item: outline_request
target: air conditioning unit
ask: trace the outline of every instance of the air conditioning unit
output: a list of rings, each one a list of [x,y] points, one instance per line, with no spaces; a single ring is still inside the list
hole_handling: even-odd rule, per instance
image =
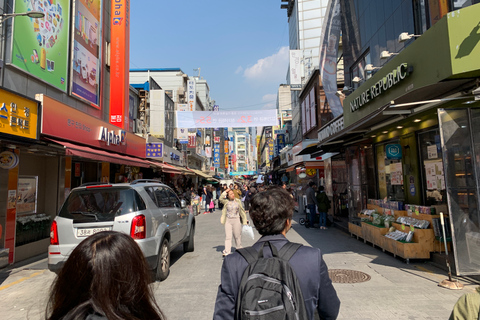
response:
[[[185,88],[183,87],[179,87],[177,91],[178,95],[180,96],[184,96],[185,94]]]

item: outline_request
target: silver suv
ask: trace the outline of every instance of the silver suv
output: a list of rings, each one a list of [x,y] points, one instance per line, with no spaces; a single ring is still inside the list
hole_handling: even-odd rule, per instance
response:
[[[155,273],[157,280],[162,281],[166,279],[169,273],[170,261],[170,251],[182,243],[185,252],[193,252],[194,248],[195,219],[186,206],[185,200],[180,200],[171,188],[155,180],[136,180],[131,183],[113,184],[103,184],[95,183],[83,185],[72,190],[52,224],[50,235],[50,245],[48,251],[48,266],[51,271],[58,271],[71,252],[83,239],[97,232],[108,230],[118,231],[131,235],[141,248],[150,267]]]

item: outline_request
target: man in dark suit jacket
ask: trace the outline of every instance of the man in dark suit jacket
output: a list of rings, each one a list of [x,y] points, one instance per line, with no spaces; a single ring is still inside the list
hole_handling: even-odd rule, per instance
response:
[[[328,274],[328,269],[323,259],[320,249],[302,245],[292,257],[289,262],[296,274],[299,281],[309,319],[314,319],[316,309],[321,319],[336,319],[339,312],[340,302]],[[262,236],[253,247],[258,251],[265,241],[270,241],[279,251],[288,241],[285,236],[290,228],[293,215],[294,203],[288,192],[281,188],[271,188],[266,191],[258,193],[251,199],[250,210],[250,216],[257,230]],[[236,301],[242,276],[248,265],[246,260],[239,253],[235,252],[226,257],[223,263],[221,274],[221,283],[218,290],[213,319],[234,319]],[[269,247],[264,246],[264,257],[272,257]]]

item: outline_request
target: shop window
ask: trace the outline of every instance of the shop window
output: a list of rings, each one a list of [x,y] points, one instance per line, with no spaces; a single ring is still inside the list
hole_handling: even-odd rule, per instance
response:
[[[451,0],[452,4],[451,3],[452,10],[456,10],[470,6],[474,4],[476,4],[480,3],[480,0]]]
[[[441,205],[447,203],[446,190],[444,171],[443,157],[441,145],[440,133],[438,129],[421,133],[418,134],[418,138],[420,151],[420,161],[423,180],[424,192],[423,196],[425,205],[429,206],[434,205]]]
[[[405,201],[405,197],[403,175],[403,165],[401,155],[402,148],[399,143],[399,141],[393,141],[377,146],[377,161],[378,181],[380,198],[390,201]],[[400,151],[399,156],[390,151],[396,148]]]
[[[357,89],[365,80],[370,78],[372,76],[372,72],[370,71],[366,71],[365,68],[367,64],[371,64],[370,52],[366,52],[351,68],[351,86],[353,89]],[[353,80],[357,78],[358,82]]]

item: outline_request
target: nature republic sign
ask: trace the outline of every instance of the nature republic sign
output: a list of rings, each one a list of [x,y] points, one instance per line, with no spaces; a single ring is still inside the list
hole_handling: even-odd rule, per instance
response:
[[[408,67],[407,63],[403,63],[390,72],[385,76],[379,80],[374,84],[362,92],[357,96],[350,102],[350,106],[351,112],[354,112],[380,95],[396,85],[404,79],[405,79],[408,74]]]

